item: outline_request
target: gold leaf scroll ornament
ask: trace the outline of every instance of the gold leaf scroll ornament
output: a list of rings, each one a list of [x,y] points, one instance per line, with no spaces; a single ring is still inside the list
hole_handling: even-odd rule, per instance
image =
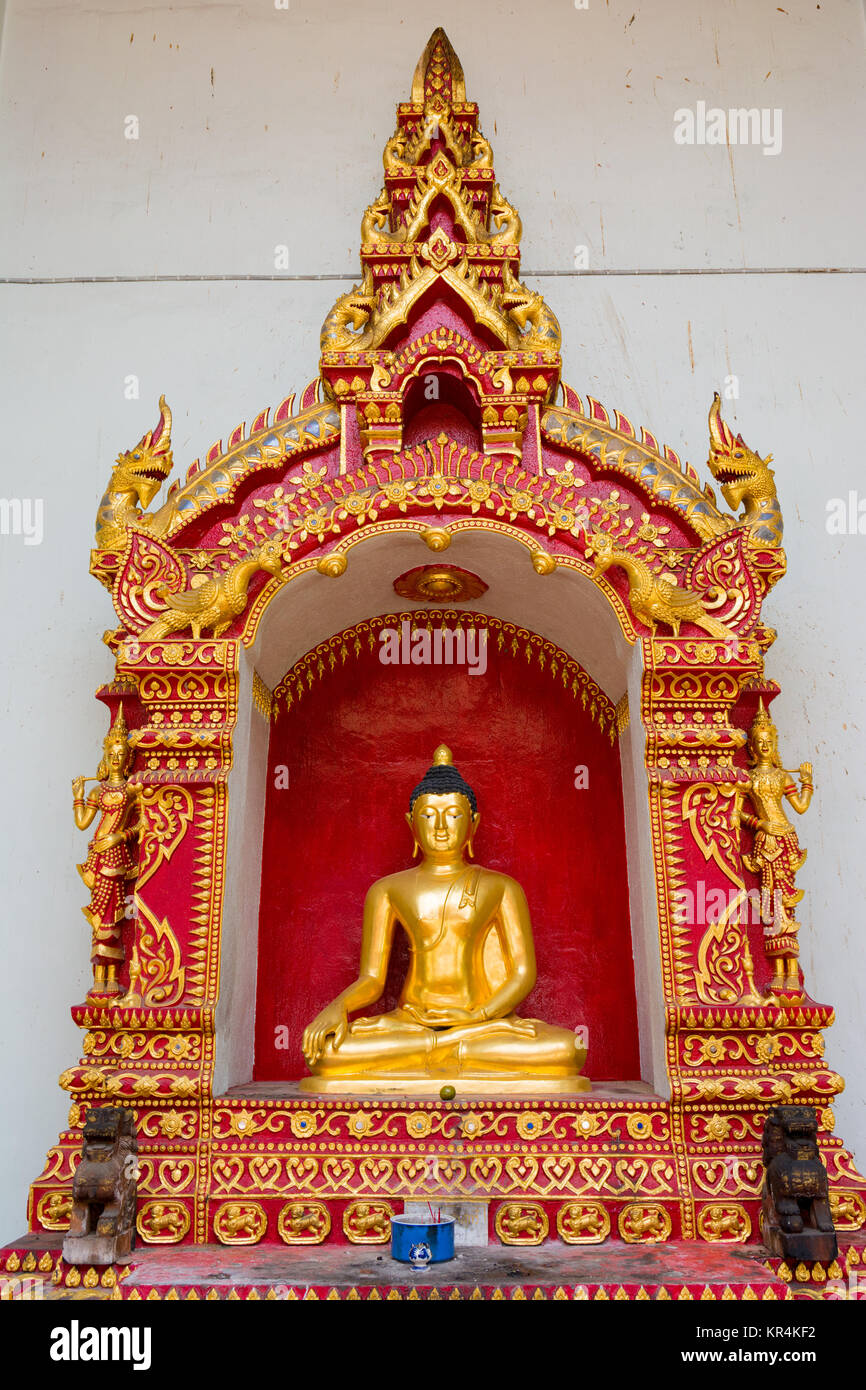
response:
[[[730,1003],[739,999],[743,992],[742,966],[749,949],[741,924],[746,897],[738,838],[733,822],[737,807],[737,794],[732,785],[697,784],[689,789],[683,800],[682,817],[688,823],[694,840],[706,861],[712,860],[741,892],[714,921],[709,922],[698,949],[697,968],[694,973],[696,991],[701,1002],[711,1004]]]
[[[136,948],[140,960],[145,1005],[172,1005],[183,996],[185,975],[180,946],[167,918],[158,919],[141,897],[141,890],[163,863],[169,860],[183,839],[193,818],[194,810],[192,796],[186,788],[173,786],[148,786],[143,789],[141,800],[141,815],[144,828],[141,837],[140,864],[135,896],[139,921]]]
[[[145,533],[130,530],[126,536],[125,546],[112,591],[113,602],[120,621],[131,633],[127,646],[135,644],[136,636],[161,615],[166,604],[159,594],[161,587],[174,592],[184,589],[186,582],[186,573],[183,565],[174,551]],[[131,651],[128,658],[135,661],[138,656]]]

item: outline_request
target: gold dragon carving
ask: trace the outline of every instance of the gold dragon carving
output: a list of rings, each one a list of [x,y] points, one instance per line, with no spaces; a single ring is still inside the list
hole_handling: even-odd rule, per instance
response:
[[[783,520],[774,480],[774,470],[769,467],[773,455],[762,458],[745,444],[741,434],[735,435],[721,417],[721,399],[716,391],[709,413],[710,449],[707,466],[720,484],[723,497],[734,512],[743,505],[741,521],[749,530],[751,542],[755,545],[781,547],[783,538]]]
[[[129,529],[146,529],[153,537],[160,537],[167,531],[171,517],[167,511],[149,515],[145,511],[172,470],[171,433],[172,418],[164,396],[159,396],[160,420],[154,429],[147,432],[133,449],[119,454],[97,514],[95,544],[99,550],[119,550],[123,548]]]

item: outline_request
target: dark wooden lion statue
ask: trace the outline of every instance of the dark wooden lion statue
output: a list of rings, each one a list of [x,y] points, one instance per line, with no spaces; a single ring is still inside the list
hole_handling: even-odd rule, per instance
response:
[[[782,1105],[771,1108],[766,1118],[763,1136],[764,1181],[761,1224],[763,1241],[772,1254],[796,1261],[831,1261],[837,1256],[837,1242],[829,1204],[827,1173],[818,1149],[816,1110],[810,1106]]]
[[[68,1263],[106,1266],[128,1257],[133,1247],[138,1173],[136,1136],[132,1111],[121,1107],[89,1108],[83,1131],[82,1157],[73,1179],[73,1202],[69,1231],[64,1241],[63,1256]]]

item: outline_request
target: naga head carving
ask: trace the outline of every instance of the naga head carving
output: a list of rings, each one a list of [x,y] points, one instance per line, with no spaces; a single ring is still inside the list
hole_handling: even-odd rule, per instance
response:
[[[354,286],[342,301],[346,321],[351,323],[355,330],[361,329],[367,322],[376,305],[376,296],[371,274],[368,268],[360,285]]]
[[[506,265],[503,272],[502,291],[499,300],[499,308],[508,314],[521,331],[525,328],[528,318],[544,305],[543,296],[523,286],[514,275],[510,268]]]
[[[745,444],[741,434],[735,436],[720,414],[721,399],[716,391],[709,413],[710,452],[708,459],[708,466],[714,477],[721,485],[721,492],[729,507],[735,511],[745,502],[747,515],[751,506],[775,497],[774,471],[768,466],[772,459],[772,453],[762,458]]]
[[[353,330],[358,331],[364,327],[372,310],[372,306],[365,301],[365,297],[361,295],[350,295],[344,306],[346,313],[346,322],[351,325]]]
[[[362,230],[361,235],[362,243],[369,239],[370,234],[377,229],[381,231],[386,227],[391,208],[391,199],[387,190],[383,188],[376,200],[366,207],[362,220]]]
[[[140,506],[146,510],[161,486],[171,473],[173,462],[171,447],[171,431],[172,417],[164,396],[159,396],[160,420],[155,429],[147,432],[133,449],[119,454],[113,469],[109,487],[111,491],[134,494]]]

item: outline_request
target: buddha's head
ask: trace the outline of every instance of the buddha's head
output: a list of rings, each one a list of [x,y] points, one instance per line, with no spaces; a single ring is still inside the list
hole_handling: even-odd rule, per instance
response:
[[[451,750],[441,744],[435,752],[432,766],[412,792],[407,820],[415,840],[415,854],[420,849],[424,856],[433,860],[444,860],[462,857],[465,848],[472,855],[472,842],[480,821],[475,794],[453,764]]]

